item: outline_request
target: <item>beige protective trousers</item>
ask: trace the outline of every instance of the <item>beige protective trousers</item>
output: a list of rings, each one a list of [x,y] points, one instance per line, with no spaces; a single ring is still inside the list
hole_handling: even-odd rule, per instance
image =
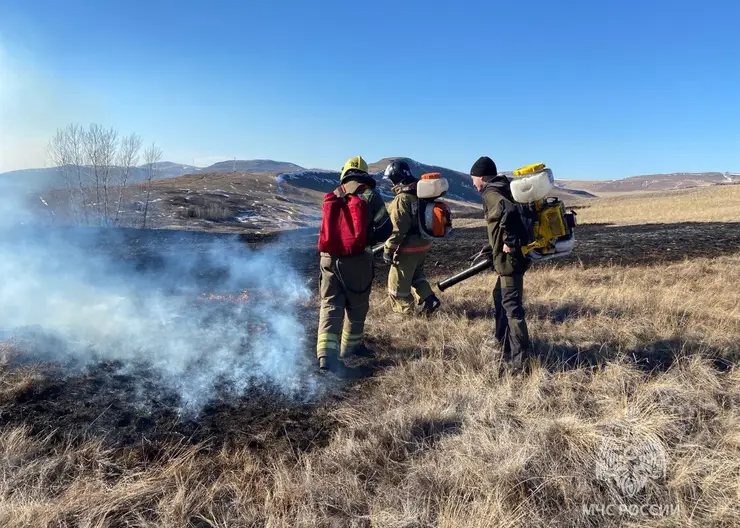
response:
[[[331,257],[322,255],[320,262],[320,295],[321,299],[317,346],[317,358],[344,356],[350,354],[363,342],[365,321],[369,308],[369,301],[373,277],[373,258],[372,253],[366,252],[360,255],[345,257]]]
[[[393,311],[400,313],[414,313],[414,293],[418,300],[423,300],[432,295],[433,291],[425,275],[424,267],[427,251],[409,252],[401,252],[396,253],[395,262],[391,266],[388,277],[388,289]]]

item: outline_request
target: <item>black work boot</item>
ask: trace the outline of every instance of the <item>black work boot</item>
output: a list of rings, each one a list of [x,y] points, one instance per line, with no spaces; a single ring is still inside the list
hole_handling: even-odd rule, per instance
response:
[[[366,358],[375,358],[375,350],[368,348],[363,342],[353,348],[350,352],[346,352],[340,357],[353,357],[351,356]]]
[[[428,316],[438,309],[442,302],[437,298],[435,294],[430,294],[427,298],[423,300],[423,306],[421,310],[421,315]]]
[[[343,365],[339,359],[333,356],[327,356],[319,358],[319,366],[320,372],[325,373],[333,372],[334,373],[340,373],[342,369]]]
[[[326,357],[322,357],[320,358],[319,359],[319,367],[320,371],[324,372],[328,372],[330,369],[330,358]]]
[[[363,343],[356,347],[353,351],[353,355],[358,357],[369,358],[375,358],[376,355],[374,350],[368,347]]]

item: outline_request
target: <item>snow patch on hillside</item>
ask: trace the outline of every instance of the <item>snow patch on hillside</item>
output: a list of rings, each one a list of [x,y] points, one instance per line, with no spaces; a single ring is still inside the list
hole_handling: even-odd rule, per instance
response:
[[[322,171],[316,170],[314,171],[306,170],[289,173],[281,173],[276,178],[276,182],[279,184],[286,183],[291,180],[310,179],[322,183],[333,184],[338,182],[338,177],[339,173],[334,171]]]

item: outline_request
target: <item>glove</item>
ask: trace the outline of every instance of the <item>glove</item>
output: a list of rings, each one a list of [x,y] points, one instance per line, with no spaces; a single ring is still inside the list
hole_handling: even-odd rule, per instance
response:
[[[427,316],[431,314],[438,309],[441,303],[439,299],[432,293],[430,296],[423,300],[419,300],[419,305],[423,305],[421,312],[422,314]]]
[[[512,252],[516,252],[521,246],[519,239],[516,236],[510,235],[504,239],[504,243],[512,249]]]
[[[490,244],[485,244],[478,253],[471,257],[470,257],[469,261],[474,264],[481,261],[491,257],[492,255],[492,249]]]

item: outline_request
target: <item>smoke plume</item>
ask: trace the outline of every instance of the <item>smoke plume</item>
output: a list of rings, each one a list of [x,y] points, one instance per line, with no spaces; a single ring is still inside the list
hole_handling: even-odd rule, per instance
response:
[[[107,359],[121,362],[131,373],[144,369],[180,396],[182,409],[197,410],[219,390],[227,390],[237,395],[256,384],[267,384],[289,395],[311,395],[310,359],[305,352],[305,329],[299,315],[310,295],[304,281],[291,267],[281,246],[255,250],[232,238],[216,238],[200,233],[170,235],[149,231],[78,228],[48,228],[20,225],[19,220],[29,218],[18,204],[5,195],[0,206],[7,222],[0,226],[0,327],[6,335],[31,331],[44,344],[37,346],[31,359],[64,363],[68,369],[83,369]],[[246,291],[249,299],[218,298]]]

